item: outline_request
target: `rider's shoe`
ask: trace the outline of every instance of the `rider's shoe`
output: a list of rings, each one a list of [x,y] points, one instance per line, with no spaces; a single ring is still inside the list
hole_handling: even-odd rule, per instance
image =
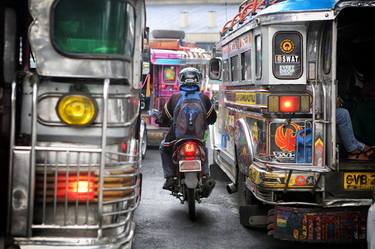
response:
[[[167,177],[165,181],[165,183],[164,183],[162,188],[166,190],[171,190],[173,189],[173,185],[174,181],[173,182],[173,177]]]

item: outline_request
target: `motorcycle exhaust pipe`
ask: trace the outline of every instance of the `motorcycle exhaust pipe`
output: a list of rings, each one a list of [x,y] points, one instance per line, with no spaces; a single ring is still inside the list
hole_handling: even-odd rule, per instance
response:
[[[237,188],[235,184],[233,183],[229,183],[231,184],[227,184],[226,188],[228,193],[231,194],[235,193],[236,191],[237,193]]]
[[[211,179],[207,179],[207,180],[202,186],[202,188],[201,197],[205,198],[209,197],[209,196],[214,188],[216,184],[216,181],[214,179],[210,178]]]

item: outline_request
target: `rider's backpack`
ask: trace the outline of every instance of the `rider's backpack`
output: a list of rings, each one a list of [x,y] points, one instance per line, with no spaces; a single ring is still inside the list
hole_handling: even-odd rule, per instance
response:
[[[185,92],[181,91],[181,96],[178,101],[174,110],[173,117],[173,122],[175,133],[176,139],[187,138],[194,138],[203,139],[207,125],[206,117],[207,113],[204,103],[203,96],[199,91]]]

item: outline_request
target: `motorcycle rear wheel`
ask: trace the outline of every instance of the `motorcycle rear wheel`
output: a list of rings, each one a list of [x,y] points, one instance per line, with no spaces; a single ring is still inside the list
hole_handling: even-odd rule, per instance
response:
[[[187,196],[186,196],[188,204],[189,217],[191,220],[195,220],[196,216],[195,199],[195,189],[189,189],[188,187],[187,192]]]

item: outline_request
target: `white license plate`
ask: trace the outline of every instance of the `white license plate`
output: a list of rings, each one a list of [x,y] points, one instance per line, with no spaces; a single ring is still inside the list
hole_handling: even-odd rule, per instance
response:
[[[197,172],[201,171],[201,161],[199,160],[181,160],[183,161],[179,161],[179,172]]]

